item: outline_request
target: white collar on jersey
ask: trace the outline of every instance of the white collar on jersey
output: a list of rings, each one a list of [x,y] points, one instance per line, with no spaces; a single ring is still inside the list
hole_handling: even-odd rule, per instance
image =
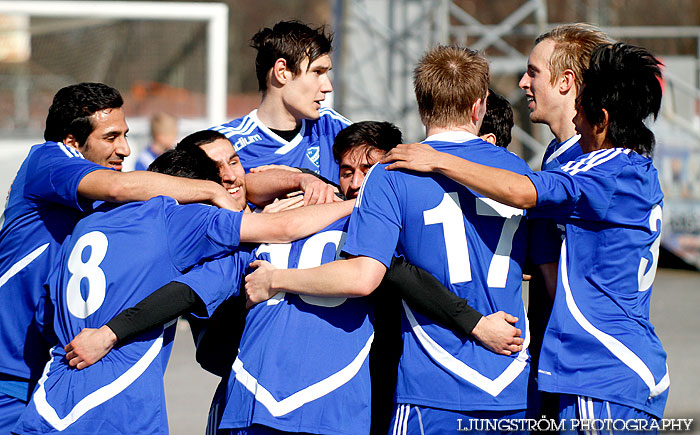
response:
[[[479,137],[471,133],[464,131],[446,131],[448,132],[443,132],[432,135],[426,138],[424,142],[430,141],[449,142],[457,143],[471,141],[469,140],[479,139]]]
[[[550,163],[554,159],[558,157],[565,152],[580,140],[581,136],[580,134],[576,134],[559,145],[559,148],[549,156],[545,163],[546,164]]]

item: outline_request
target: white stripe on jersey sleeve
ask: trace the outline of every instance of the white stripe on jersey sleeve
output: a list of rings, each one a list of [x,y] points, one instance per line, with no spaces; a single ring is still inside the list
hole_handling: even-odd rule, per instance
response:
[[[572,176],[578,173],[587,171],[594,167],[602,164],[614,158],[623,153],[623,149],[619,148],[612,149],[601,150],[591,153],[589,157],[578,161],[573,161],[566,164],[562,168],[565,172],[569,172]]]
[[[338,120],[348,125],[352,124],[352,121],[351,121],[345,117],[334,110],[329,108],[323,107],[321,107],[319,111],[320,114],[329,116],[334,119]]]
[[[50,243],[46,243],[28,254],[13,265],[0,277],[0,287],[3,285],[11,278],[27,266],[46,250]]]
[[[358,193],[354,207],[359,208],[361,204],[363,197],[365,186],[369,179],[373,171],[377,166],[380,163],[375,163],[367,172],[364,178]]]

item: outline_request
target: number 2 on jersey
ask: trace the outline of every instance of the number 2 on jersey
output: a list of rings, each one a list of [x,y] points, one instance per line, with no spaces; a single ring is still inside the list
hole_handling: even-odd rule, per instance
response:
[[[442,201],[434,208],[424,211],[424,225],[442,224],[450,281],[453,284],[472,281],[468,246],[463,214],[458,194],[454,192],[444,194]],[[518,228],[523,214],[523,210],[514,208],[484,197],[476,197],[476,213],[481,216],[499,216],[505,218],[496,249],[490,263],[487,278],[487,286],[495,288],[505,288],[509,270],[513,239]]]

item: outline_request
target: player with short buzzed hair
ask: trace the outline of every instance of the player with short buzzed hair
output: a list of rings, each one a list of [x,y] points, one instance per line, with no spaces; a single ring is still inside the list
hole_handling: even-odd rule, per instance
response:
[[[297,21],[280,21],[271,28],[263,28],[251,38],[251,46],[257,50],[256,71],[262,100],[258,108],[245,116],[212,128],[226,135],[233,145],[247,171],[258,166],[274,164],[307,169],[337,183],[338,179],[338,167],[333,157],[331,149],[335,135],[351,122],[331,109],[320,106],[333,88],[329,76],[332,65],[330,56],[332,39],[324,27],[312,28]]]
[[[561,394],[557,415],[570,430],[586,433],[583,427],[576,428],[572,420],[633,420],[642,422],[652,429],[655,420],[662,418],[670,384],[665,352],[649,318],[652,288],[658,260],[662,219],[663,195],[651,157],[655,143],[654,135],[645,122],[657,116],[661,106],[661,62],[644,48],[617,43],[601,45],[592,52],[589,68],[583,73],[583,85],[578,97],[574,120],[583,154],[559,168],[525,175],[485,166],[430,149],[424,144],[397,147],[388,158],[396,161],[392,167],[442,174],[492,199],[511,206],[527,208],[532,215],[553,218],[565,226],[554,307],[544,337],[538,370],[540,390]],[[628,432],[605,427],[605,432],[622,433]]]

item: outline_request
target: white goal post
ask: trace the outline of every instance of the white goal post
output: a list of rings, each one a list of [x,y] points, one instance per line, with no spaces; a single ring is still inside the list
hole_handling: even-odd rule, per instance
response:
[[[195,3],[120,1],[0,1],[0,14],[63,18],[94,18],[128,20],[200,21],[206,22],[208,43],[206,55],[207,59],[206,78],[206,115],[209,126],[226,120],[228,49],[228,6],[221,3]]]

